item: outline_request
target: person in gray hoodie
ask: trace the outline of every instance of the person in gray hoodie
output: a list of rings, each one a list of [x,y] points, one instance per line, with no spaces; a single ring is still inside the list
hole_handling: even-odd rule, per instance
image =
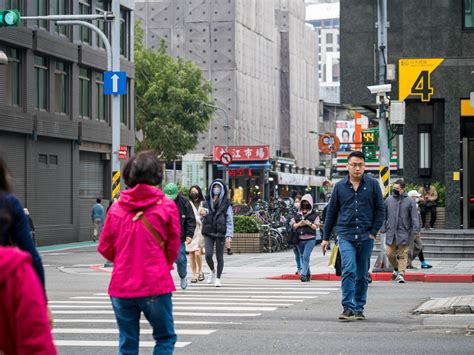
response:
[[[207,280],[208,285],[213,283],[217,288],[222,286],[220,279],[223,271],[224,263],[224,251],[226,239],[233,237],[233,214],[231,202],[228,197],[228,192],[227,187],[221,179],[216,179],[210,185],[203,205],[202,228],[202,233],[204,237],[205,249],[205,255],[206,261],[211,271],[211,273]],[[214,244],[216,248],[217,268],[217,273],[214,266],[213,255]]]
[[[385,206],[386,212],[384,225],[382,228],[386,233],[386,253],[389,260],[394,268],[394,272],[391,278],[400,283],[405,283],[404,275],[407,267],[411,234],[419,235],[420,228],[416,203],[405,193],[405,182],[401,179],[394,181],[392,195],[385,200]]]

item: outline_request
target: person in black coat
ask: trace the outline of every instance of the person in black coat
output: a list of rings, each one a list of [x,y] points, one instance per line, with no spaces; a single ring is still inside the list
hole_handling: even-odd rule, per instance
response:
[[[181,227],[181,247],[176,262],[178,274],[180,278],[180,285],[182,289],[186,289],[188,284],[187,279],[187,264],[186,249],[185,245],[191,243],[193,238],[196,226],[196,222],[194,213],[189,201],[180,194],[177,184],[170,183],[165,186],[164,190],[165,196],[175,201],[179,211]]]

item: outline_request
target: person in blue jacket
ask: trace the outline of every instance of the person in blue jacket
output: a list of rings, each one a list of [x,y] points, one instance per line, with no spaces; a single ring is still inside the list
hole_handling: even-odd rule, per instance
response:
[[[41,258],[37,250],[31,237],[29,223],[22,206],[20,202],[12,193],[12,177],[5,162],[0,155],[0,246],[9,246],[13,245],[30,254],[33,261],[33,267],[45,291],[45,276]],[[52,318],[51,312],[48,312],[51,322]]]

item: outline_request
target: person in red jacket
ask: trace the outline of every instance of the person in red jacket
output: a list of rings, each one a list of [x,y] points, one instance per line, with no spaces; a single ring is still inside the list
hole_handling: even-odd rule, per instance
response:
[[[53,355],[57,353],[54,345],[47,313],[47,304],[43,288],[32,266],[32,258],[29,254],[14,247],[0,247],[0,354],[17,355]]]
[[[111,206],[106,218],[97,250],[108,260],[115,263],[109,287],[109,293],[119,329],[119,354],[138,354],[140,318],[142,312],[153,328],[153,336],[156,343],[153,354],[173,354],[176,337],[173,319],[171,294],[176,289],[170,272],[177,257],[180,246],[180,217],[175,202],[165,197],[164,193],[154,186],[161,184],[163,175],[162,164],[153,152],[141,152],[131,158],[123,168],[123,178],[129,189],[122,192],[119,200]]]

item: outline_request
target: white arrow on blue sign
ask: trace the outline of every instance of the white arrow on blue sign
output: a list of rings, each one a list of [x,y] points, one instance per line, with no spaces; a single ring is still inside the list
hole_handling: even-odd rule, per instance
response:
[[[127,95],[127,89],[126,72],[104,72],[104,94],[107,95],[115,94],[122,95]]]

